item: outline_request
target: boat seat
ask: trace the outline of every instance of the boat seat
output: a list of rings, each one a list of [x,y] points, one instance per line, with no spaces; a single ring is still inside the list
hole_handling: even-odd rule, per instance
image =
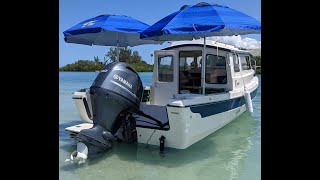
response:
[[[179,73],[180,77],[180,83],[182,84],[190,82],[189,81],[184,72],[180,71]]]
[[[214,69],[213,71],[206,73],[206,81],[207,83],[218,84],[225,84],[227,77],[227,73],[225,69]]]

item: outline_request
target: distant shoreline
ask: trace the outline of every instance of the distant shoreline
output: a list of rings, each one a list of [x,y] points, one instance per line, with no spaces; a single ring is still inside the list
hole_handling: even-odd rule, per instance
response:
[[[101,72],[99,71],[59,71],[59,73],[62,72]],[[261,74],[261,72],[260,67],[258,70],[257,68],[256,74]],[[147,72],[154,72],[152,71],[137,71],[138,73]]]
[[[61,72],[101,72],[99,71],[58,71]],[[152,71],[135,71],[138,72],[154,72]]]

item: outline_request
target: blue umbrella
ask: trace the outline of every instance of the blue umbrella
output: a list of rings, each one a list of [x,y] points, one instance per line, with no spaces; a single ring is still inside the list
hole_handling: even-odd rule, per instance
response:
[[[257,34],[261,32],[261,25],[259,21],[243,13],[225,6],[215,4],[213,5],[203,2],[190,7],[187,5],[183,6],[180,10],[169,15],[160,20],[142,32],[140,34],[140,38],[145,39],[162,41],[175,40],[188,40],[197,39],[203,37],[204,39],[204,43],[203,58],[205,56],[206,37],[213,36],[227,36],[234,35],[253,34]],[[205,93],[205,84],[204,79],[205,69],[203,65],[202,72],[202,92]],[[205,57],[203,59],[203,64],[205,64]]]
[[[207,3],[202,2],[190,7],[186,5],[181,8],[180,10],[169,15],[160,20],[142,32],[141,33],[140,37],[144,39],[149,39],[166,41],[171,40],[189,40],[212,36],[227,36],[232,35],[255,34],[260,33],[261,29],[261,25],[259,21],[243,13],[225,6],[217,5],[218,4],[211,5]]]
[[[77,24],[63,32],[65,38],[65,42],[72,43],[88,45],[117,46],[117,61],[119,61],[119,47],[135,46],[145,44],[156,44],[159,42],[152,40],[146,40],[140,39],[140,34],[138,34],[149,27],[149,25],[137,20],[127,16],[119,15],[101,15],[96,17],[88,19]]]

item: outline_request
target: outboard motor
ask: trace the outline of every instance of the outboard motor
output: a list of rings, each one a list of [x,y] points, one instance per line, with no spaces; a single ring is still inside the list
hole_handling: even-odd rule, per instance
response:
[[[84,148],[86,148],[89,155],[109,150],[112,146],[112,141],[115,139],[120,139],[130,143],[137,141],[135,124],[135,120],[132,116],[132,113],[140,113],[139,109],[143,91],[143,88],[141,80],[139,76],[130,65],[122,62],[114,62],[105,66],[98,75],[90,88],[90,95],[92,104],[93,120],[93,127],[89,129],[85,129],[80,131],[76,138],[77,142],[85,144]]]

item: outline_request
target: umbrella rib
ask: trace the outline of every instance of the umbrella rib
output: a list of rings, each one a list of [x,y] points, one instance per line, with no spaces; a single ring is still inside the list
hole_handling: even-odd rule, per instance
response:
[[[198,32],[196,29],[195,24],[193,24],[193,29],[196,31],[194,32]]]

